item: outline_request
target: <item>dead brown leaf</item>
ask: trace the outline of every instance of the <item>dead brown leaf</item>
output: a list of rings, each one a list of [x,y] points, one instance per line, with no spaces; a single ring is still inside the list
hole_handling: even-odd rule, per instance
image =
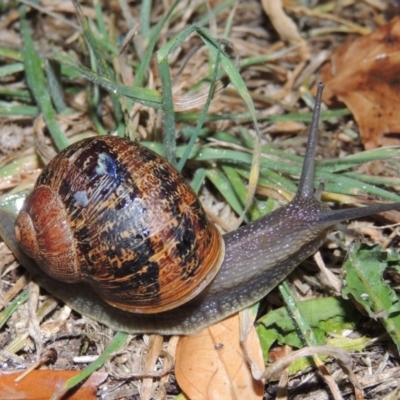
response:
[[[400,134],[400,120],[398,116],[398,105],[400,101],[400,17],[396,17],[387,24],[370,34],[346,43],[336,49],[331,58],[330,62],[323,67],[321,79],[326,85],[323,97],[325,102],[331,102],[332,98],[337,97],[340,101],[344,102],[351,111],[359,127],[362,141],[366,149],[387,145],[400,145],[400,137],[389,137],[384,134]]]
[[[49,400],[55,392],[70,378],[80,373],[82,371],[67,371],[61,370],[57,371],[51,370],[34,370],[16,384],[15,379],[22,373],[3,373],[0,377],[0,400]],[[100,384],[106,379],[108,374],[103,372],[94,372],[81,386],[68,396],[64,396],[63,399],[74,400],[86,399],[88,400],[97,398],[95,394]]]
[[[177,347],[175,373],[180,387],[191,400],[245,399],[250,400],[262,399],[264,390],[263,382],[254,380],[240,344],[240,332],[239,319],[236,315],[206,329],[195,335],[181,338]],[[250,331],[247,341],[247,350],[250,354],[251,358],[263,366],[263,360],[260,346],[254,326]]]

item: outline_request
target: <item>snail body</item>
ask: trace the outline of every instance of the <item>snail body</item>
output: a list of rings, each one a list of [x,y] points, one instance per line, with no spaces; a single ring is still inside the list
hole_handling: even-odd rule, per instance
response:
[[[322,88],[320,83],[298,192],[290,203],[256,221],[220,237],[209,222],[197,200],[178,173],[168,163],[162,178],[154,181],[160,185],[165,179],[169,188],[178,179],[178,196],[167,194],[161,204],[174,204],[175,211],[195,210],[194,215],[190,211],[183,224],[173,216],[168,216],[162,226],[180,227],[190,222],[187,233],[178,235],[189,241],[181,252],[176,252],[176,239],[171,240],[168,254],[178,259],[175,279],[185,274],[188,268],[181,261],[198,255],[196,251],[205,249],[205,255],[199,251],[200,260],[188,264],[201,266],[204,260],[213,262],[205,274],[212,277],[198,291],[183,300],[171,296],[175,303],[171,306],[162,304],[160,290],[150,290],[135,283],[126,285],[126,292],[133,288],[129,295],[122,294],[119,284],[135,275],[140,284],[149,285],[143,278],[150,269],[148,261],[169,258],[163,253],[158,253],[159,240],[150,235],[144,239],[132,227],[124,224],[134,217],[124,213],[121,220],[117,213],[129,209],[129,202],[138,192],[131,178],[132,172],[117,161],[134,150],[144,154],[144,160],[152,159],[156,169],[167,162],[140,145],[122,139],[97,137],[71,146],[54,159],[43,171],[32,193],[27,199],[17,219],[15,235],[20,245],[16,243],[11,227],[16,218],[16,211],[4,204],[0,208],[0,234],[24,265],[30,270],[41,285],[76,310],[118,330],[134,333],[188,334],[193,333],[257,302],[271,290],[301,262],[320,247],[329,229],[338,222],[400,207],[400,202],[346,210],[332,210],[314,195],[314,157]],[[124,276],[118,276],[126,260],[133,261],[135,245],[114,249],[125,241],[121,239],[133,236],[141,243],[149,237],[152,244],[139,263]],[[51,277],[60,276],[58,271],[47,271],[55,266],[62,266],[56,256],[40,253],[49,246],[54,250],[60,245],[62,257],[75,262],[62,280],[89,282],[90,287],[81,283],[66,284]],[[75,245],[72,250],[65,244],[65,235],[55,235],[51,227],[66,228],[66,238]],[[72,182],[70,165],[79,160],[82,165]],[[32,237],[32,232],[44,233],[54,241],[52,245],[38,236]],[[205,231],[195,239],[190,239],[198,225]],[[113,184],[96,185],[96,180],[112,179]],[[158,275],[150,274],[156,287],[162,283]],[[48,221],[50,229],[39,227],[41,218]],[[140,307],[141,293],[148,294],[144,307]],[[159,198],[151,196],[147,207],[156,204]],[[40,268],[21,252],[20,247],[39,264]],[[150,227],[142,221],[133,223],[146,230]],[[94,200],[100,200],[100,204],[91,209],[89,203]],[[109,285],[116,295],[103,294]],[[50,198],[55,208],[44,203],[45,196]],[[190,267],[195,284],[197,267]],[[128,188],[121,190],[121,182],[129,182]],[[53,209],[63,217],[59,220],[53,214]],[[54,167],[61,169],[63,174],[53,172]],[[81,177],[82,170],[91,172]],[[134,306],[131,297],[138,297]],[[185,199],[184,204],[177,200],[181,197]],[[150,180],[143,187],[149,189]],[[113,278],[113,283],[102,282]],[[157,223],[162,217],[153,217]],[[92,271],[99,274],[95,277],[91,276]],[[199,243],[206,238],[206,245]],[[98,281],[103,285],[99,290]],[[158,259],[154,254],[162,254]],[[76,272],[78,264],[81,272]],[[82,266],[82,260],[88,263]]]

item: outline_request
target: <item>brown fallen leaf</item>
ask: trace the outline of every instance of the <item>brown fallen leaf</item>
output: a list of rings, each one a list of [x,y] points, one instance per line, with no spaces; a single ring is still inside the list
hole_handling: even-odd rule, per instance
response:
[[[400,98],[400,17],[396,17],[388,23],[370,34],[345,43],[334,51],[330,61],[322,70],[321,79],[326,85],[323,96],[325,102],[330,103],[334,97],[346,104],[353,114],[359,128],[361,139],[366,149],[387,145],[400,145],[400,137],[389,137],[384,134],[400,134],[400,119],[398,115],[398,106]]]
[[[194,335],[181,338],[177,346],[175,371],[178,384],[190,400],[220,400],[241,399],[252,400],[262,399],[264,391],[263,382],[254,380],[240,344],[240,335],[239,318],[235,315]],[[263,365],[262,353],[255,329],[253,326],[249,333],[247,341],[247,349],[251,358],[259,364]]]
[[[26,377],[16,384],[15,380],[22,372],[12,373],[2,373],[0,376],[0,400],[47,400],[69,379],[74,376],[78,375],[81,371],[69,371],[61,370],[57,371],[51,370],[37,370],[30,372]],[[68,396],[64,396],[63,400],[97,399],[95,394],[100,384],[107,378],[108,374],[101,372],[94,372],[81,386]]]

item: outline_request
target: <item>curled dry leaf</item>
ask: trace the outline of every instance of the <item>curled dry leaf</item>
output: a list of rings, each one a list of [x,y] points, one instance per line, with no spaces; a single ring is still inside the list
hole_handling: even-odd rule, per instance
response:
[[[370,34],[346,43],[336,49],[329,63],[325,65],[322,71],[321,79],[326,85],[323,96],[324,101],[328,103],[335,97],[346,104],[353,114],[359,127],[361,139],[366,149],[370,149],[385,145],[400,145],[400,122],[397,109],[400,101],[400,17],[396,17],[387,24]],[[387,134],[399,134],[397,137],[388,137]]]
[[[240,344],[240,328],[238,315],[235,315],[221,322],[206,329],[195,335],[181,338],[177,347],[175,372],[178,383],[190,400],[221,400],[240,399],[255,400],[262,399],[265,387],[261,381],[254,380]],[[255,329],[252,327],[247,338],[247,350],[253,360],[263,366],[263,360],[260,345]]]

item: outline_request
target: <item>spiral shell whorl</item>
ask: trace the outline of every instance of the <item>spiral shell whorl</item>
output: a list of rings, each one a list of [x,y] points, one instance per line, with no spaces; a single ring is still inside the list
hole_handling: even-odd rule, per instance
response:
[[[56,193],[65,210],[66,223],[73,234],[72,242],[81,279],[89,283],[108,303],[132,312],[152,313],[171,309],[194,297],[212,280],[221,265],[224,253],[222,237],[217,230],[208,220],[195,194],[175,169],[161,157],[137,143],[119,138],[107,136],[87,139],[72,145],[57,156],[43,171],[37,182],[35,189],[45,187]],[[33,258],[41,265],[40,256]],[[31,214],[36,214],[37,210],[30,210]]]
[[[73,245],[72,233],[67,223],[66,211],[60,199],[57,195],[51,188],[44,186],[37,186],[25,203],[16,221],[15,234],[17,240],[25,251],[30,257],[34,258],[46,273],[55,278],[71,283],[81,281],[80,273],[77,267],[77,262],[75,249]]]

